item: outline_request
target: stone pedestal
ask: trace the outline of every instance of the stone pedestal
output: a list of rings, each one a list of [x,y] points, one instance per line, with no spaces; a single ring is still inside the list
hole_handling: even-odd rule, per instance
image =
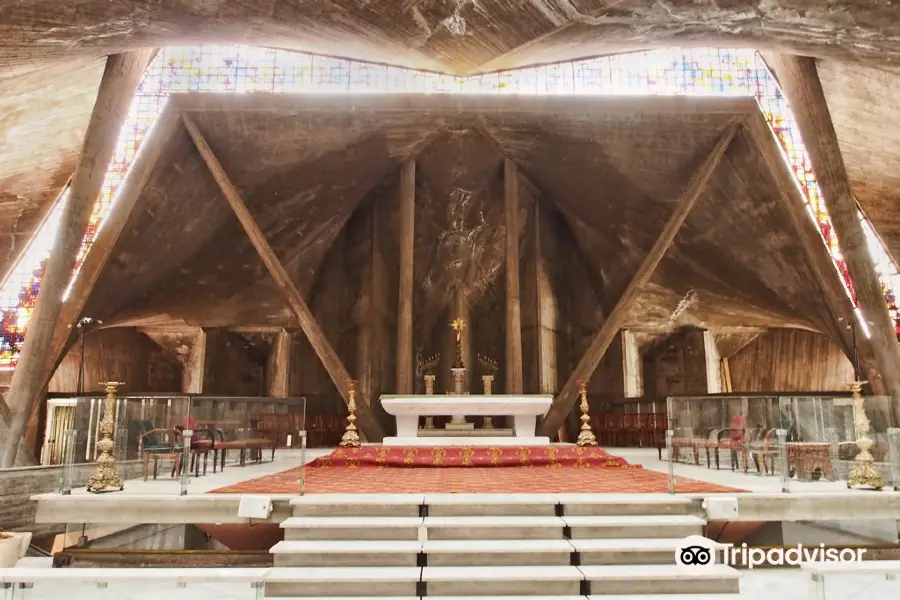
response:
[[[425,395],[434,395],[434,387],[436,376],[431,374],[424,376],[425,386]],[[434,418],[433,416],[426,416],[424,429],[435,429]]]
[[[453,387],[454,395],[461,396],[466,394],[465,387],[465,378],[466,368],[452,368]],[[474,424],[466,421],[464,415],[453,415],[450,422],[445,425],[445,429],[452,430],[470,430],[474,429]]]
[[[490,396],[492,393],[492,387],[493,375],[483,375],[482,377],[484,392],[484,396]],[[489,430],[494,429],[494,425],[491,416],[485,416],[484,421],[483,428]]]

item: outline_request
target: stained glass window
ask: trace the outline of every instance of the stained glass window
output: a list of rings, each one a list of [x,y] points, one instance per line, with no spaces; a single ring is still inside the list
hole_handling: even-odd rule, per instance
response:
[[[755,97],[779,144],[850,296],[855,300],[853,287],[808,157],[782,91],[756,51],[694,48],[647,51],[469,77],[457,77],[287,51],[243,46],[205,46],[163,48],[146,71],[120,137],[76,264],[75,277],[145,137],[163,109],[169,95],[176,92],[268,93],[455,93],[625,95],[698,95]],[[63,193],[0,289],[0,368],[14,368],[66,197]],[[900,273],[868,221],[860,214],[870,249],[883,284],[890,311],[900,333],[900,316],[895,299],[895,290],[900,289]]]

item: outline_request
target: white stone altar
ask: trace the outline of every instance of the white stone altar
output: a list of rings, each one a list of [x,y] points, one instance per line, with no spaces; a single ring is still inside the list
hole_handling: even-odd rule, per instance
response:
[[[441,446],[478,445],[550,445],[549,437],[535,435],[537,417],[545,414],[551,406],[553,397],[548,395],[386,395],[381,397],[381,403],[386,412],[394,416],[397,424],[397,436],[385,438],[384,445],[418,445]],[[496,436],[491,429],[477,429],[463,437],[420,437],[418,423],[420,417],[448,416],[492,416],[501,415],[513,417],[515,435],[511,437]]]

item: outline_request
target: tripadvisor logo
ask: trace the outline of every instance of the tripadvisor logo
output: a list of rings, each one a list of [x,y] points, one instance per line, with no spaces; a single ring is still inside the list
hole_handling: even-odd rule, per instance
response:
[[[805,546],[801,544],[788,548],[777,548],[767,549],[750,547],[745,543],[737,547],[732,544],[720,544],[701,536],[690,536],[680,541],[674,553],[676,564],[683,567],[696,568],[711,567],[718,563],[728,566],[752,568],[763,565],[776,566],[796,566],[811,562],[861,562],[867,549],[843,548],[826,548],[824,544],[817,546]]]

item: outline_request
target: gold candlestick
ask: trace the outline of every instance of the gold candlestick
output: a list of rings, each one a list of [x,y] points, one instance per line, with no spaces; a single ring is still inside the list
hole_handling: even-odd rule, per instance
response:
[[[432,374],[427,374],[424,376],[425,384],[425,391],[426,395],[434,395],[434,387],[436,376]],[[425,421],[425,429],[435,429],[434,418],[433,416],[426,416]]]
[[[348,380],[349,396],[348,403],[348,415],[346,428],[340,443],[340,447],[346,447],[357,448],[361,446],[360,439],[356,425],[356,411],[357,409],[355,400],[356,386],[356,381],[352,380]]]
[[[87,488],[87,492],[98,493],[107,491],[124,490],[124,485],[116,465],[116,460],[112,452],[115,446],[113,436],[115,429],[114,414],[118,387],[125,384],[123,382],[105,382],[107,395],[104,404],[104,414],[99,426],[99,431],[102,439],[96,444],[101,453],[97,459],[97,467],[90,477]]]
[[[855,381],[849,385],[853,395],[853,402],[854,422],[857,439],[856,443],[860,451],[855,458],[854,465],[850,471],[847,487],[851,488],[881,490],[884,484],[881,474],[874,465],[874,458],[869,451],[874,442],[868,437],[870,424],[864,409],[864,399],[861,393],[862,387],[867,381]]]
[[[492,393],[492,387],[493,375],[483,375],[482,377],[484,393],[485,396],[490,396]],[[484,418],[483,429],[489,430],[494,429],[494,425],[491,416],[485,416]]]
[[[579,381],[579,392],[581,400],[580,404],[581,416],[580,418],[581,424],[579,435],[575,444],[580,447],[591,447],[598,446],[597,439],[593,433],[590,425],[589,406],[587,398],[587,381]]]

